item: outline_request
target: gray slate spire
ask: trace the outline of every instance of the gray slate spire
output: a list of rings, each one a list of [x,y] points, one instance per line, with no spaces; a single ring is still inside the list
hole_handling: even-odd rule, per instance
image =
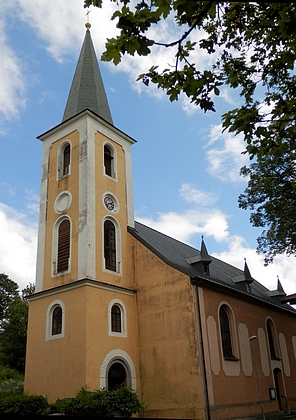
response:
[[[90,24],[86,24],[87,29],[74,76],[71,87],[62,121],[63,122],[73,117],[84,110],[89,109],[101,117],[108,122],[113,125],[112,119],[106,95],[98,63],[89,30]]]

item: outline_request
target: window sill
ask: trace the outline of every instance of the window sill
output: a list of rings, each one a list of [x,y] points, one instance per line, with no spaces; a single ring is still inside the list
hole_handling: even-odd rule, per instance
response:
[[[281,361],[281,358],[280,358],[276,356],[271,356],[271,360],[280,361]]]
[[[233,356],[224,356],[224,360],[229,361],[239,361],[239,359],[237,357]]]

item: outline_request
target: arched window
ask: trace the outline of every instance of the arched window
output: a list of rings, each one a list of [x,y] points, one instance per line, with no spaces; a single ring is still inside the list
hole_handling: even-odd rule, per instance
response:
[[[60,144],[57,154],[57,180],[58,180],[69,175],[71,170],[71,143],[68,139]]]
[[[101,365],[100,372],[100,388],[110,387],[122,384],[123,383],[128,386],[135,390],[137,389],[136,372],[135,367],[133,361],[129,355],[124,351],[119,349],[115,349],[110,351],[104,358]]]
[[[270,357],[273,359],[279,359],[279,355],[276,337],[274,324],[273,323],[271,319],[268,319],[266,325],[268,341],[269,345]]]
[[[121,319],[121,310],[119,306],[115,304],[112,306],[111,313],[111,331],[114,332],[120,333],[122,332]]]
[[[108,309],[108,332],[109,336],[120,337],[127,338],[127,312],[126,307],[122,301],[118,299],[114,299],[109,302]]]
[[[108,388],[114,389],[115,388],[120,385],[127,385],[127,373],[125,368],[122,363],[118,362],[114,362],[110,367],[108,371]]]
[[[65,307],[64,303],[60,300],[54,300],[49,306],[47,310],[46,317],[46,340],[56,339],[64,337],[65,319]]]
[[[61,306],[56,306],[53,311],[52,314],[52,332],[51,330],[52,335],[54,335],[61,334],[62,330],[62,310]]]
[[[57,262],[57,273],[64,272],[62,271],[67,271],[69,269],[70,247],[70,223],[69,219],[64,219],[60,224],[58,228],[58,239]]]
[[[116,268],[116,229],[114,223],[110,220],[106,220],[104,223],[104,252],[105,268],[112,271],[117,271]]]
[[[69,174],[70,164],[70,144],[67,144],[65,148],[64,147],[63,156],[63,176],[67,175]]]
[[[219,315],[220,327],[222,346],[223,355],[224,359],[226,359],[237,360],[237,359],[234,354],[234,346],[232,333],[232,329],[231,320],[229,315],[229,311],[226,305],[222,305],[220,308]]]
[[[105,174],[109,176],[112,176],[112,169],[113,157],[111,152],[110,147],[109,147],[105,145],[104,148],[104,160]]]

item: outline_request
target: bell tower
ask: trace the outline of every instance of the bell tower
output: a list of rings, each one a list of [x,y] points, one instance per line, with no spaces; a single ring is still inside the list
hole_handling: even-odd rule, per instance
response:
[[[87,385],[97,389],[108,385],[108,374],[114,364],[119,363],[125,372],[122,376],[128,385],[136,387],[136,354],[135,295],[127,261],[127,226],[134,227],[132,180],[131,145],[136,141],[114,126],[90,33],[90,24],[87,22],[85,36],[61,123],[38,137],[43,144],[36,280],[36,293],[30,298],[25,383],[25,391],[46,395],[51,399],[72,396],[83,386]]]

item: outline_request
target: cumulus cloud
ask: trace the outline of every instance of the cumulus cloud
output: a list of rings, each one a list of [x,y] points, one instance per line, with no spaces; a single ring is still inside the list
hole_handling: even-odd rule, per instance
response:
[[[25,94],[25,79],[21,69],[22,63],[20,59],[16,55],[12,48],[9,44],[5,32],[6,29],[3,17],[0,21],[0,46],[1,54],[0,77],[0,112],[5,118],[10,119],[18,116],[19,109],[24,107],[26,103]]]
[[[179,189],[179,193],[184,200],[184,201],[197,204],[201,206],[209,206],[213,204],[218,200],[218,196],[216,194],[209,192],[205,192],[198,188],[197,188],[192,184],[187,183],[183,183]]]
[[[183,183],[179,190],[179,195],[183,200],[191,205],[189,210],[181,212],[176,212],[158,213],[156,220],[148,217],[137,217],[138,221],[174,238],[183,242],[190,244],[196,239],[196,235],[204,235],[208,237],[212,236],[217,242],[223,242],[229,237],[227,217],[222,211],[211,206],[218,200],[217,195],[211,192],[206,192],[192,184]]]
[[[0,243],[0,272],[5,273],[14,281],[19,285],[20,289],[24,288],[29,282],[34,283],[35,279],[36,261],[37,235],[37,224],[33,224],[28,221],[26,215],[0,202],[0,224],[1,228]]]
[[[242,153],[245,149],[242,136],[240,135],[235,136],[227,131],[222,132],[222,125],[216,125],[211,128],[208,144],[204,147],[209,150],[206,151],[206,160],[208,165],[207,170],[212,176],[224,182],[245,182],[245,179],[239,175],[240,168],[247,163],[248,157]]]
[[[148,226],[183,242],[190,244],[193,237],[200,235],[213,236],[215,240],[219,242],[225,240],[229,234],[228,231],[228,224],[225,216],[220,210],[206,211],[206,212],[195,210],[188,210],[190,211],[179,213],[175,212],[159,213],[156,220],[146,217],[137,217],[138,221]]]
[[[228,241],[228,247],[225,251],[218,253],[213,253],[214,256],[243,270],[244,262],[245,257],[252,276],[270,290],[277,290],[277,278],[278,276],[284,289],[287,294],[292,294],[296,292],[296,283],[294,274],[296,269],[296,258],[292,256],[288,257],[284,255],[279,255],[275,257],[274,262],[266,267],[264,265],[263,256],[257,254],[256,250],[247,246],[243,238],[239,236],[229,236]]]

